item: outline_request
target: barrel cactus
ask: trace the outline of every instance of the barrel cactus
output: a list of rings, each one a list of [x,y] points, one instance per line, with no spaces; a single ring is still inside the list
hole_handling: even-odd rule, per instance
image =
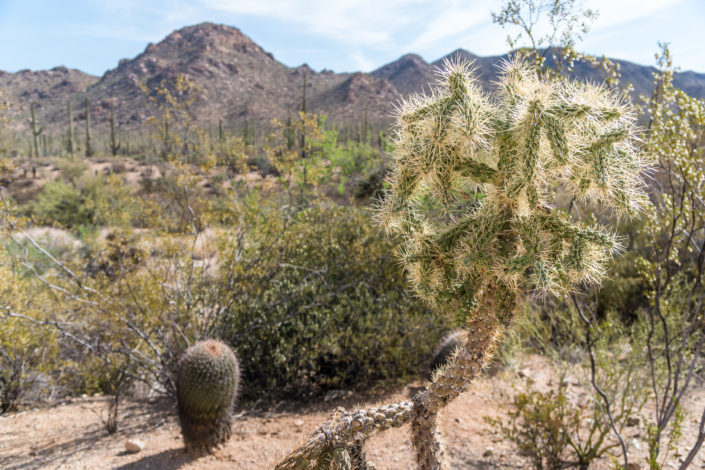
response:
[[[209,452],[230,438],[233,405],[237,394],[239,379],[239,367],[237,357],[227,345],[219,341],[210,339],[196,343],[185,352],[179,364],[177,383],[177,395],[179,418],[186,450],[193,453]]]
[[[462,330],[458,330],[447,334],[441,341],[437,347],[432,353],[427,375],[430,376],[437,370],[451,362],[453,354],[465,344],[465,337],[466,333]]]

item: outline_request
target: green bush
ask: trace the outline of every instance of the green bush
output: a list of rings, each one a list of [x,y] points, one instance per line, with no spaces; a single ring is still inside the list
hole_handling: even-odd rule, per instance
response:
[[[262,252],[269,259],[251,279],[247,297],[238,299],[225,320],[224,337],[233,345],[242,361],[244,396],[255,397],[266,391],[270,396],[283,394],[305,396],[331,389],[365,388],[381,381],[388,383],[419,372],[419,364],[426,359],[447,329],[444,320],[429,314],[406,288],[402,271],[394,256],[394,244],[375,229],[368,212],[359,208],[319,205],[298,212],[287,222],[282,212],[269,211],[258,230],[260,243],[250,248],[249,258],[253,259]],[[279,232],[286,222],[288,227],[275,243],[266,245],[271,236]]]
[[[123,183],[119,176],[85,175],[76,180],[72,180],[68,183],[60,180],[48,182],[34,201],[29,204],[28,212],[40,222],[46,224],[57,224],[67,228],[76,229],[87,226],[107,225],[123,227],[130,224],[136,212],[135,203],[130,196],[129,190]]]
[[[55,223],[67,227],[75,227],[93,222],[95,218],[95,210],[87,205],[85,196],[79,189],[72,185],[59,180],[50,182],[45,185],[42,191],[31,205],[31,213],[37,217],[40,221],[47,223]]]
[[[579,409],[571,405],[566,398],[565,386],[561,385],[557,390],[542,392],[530,389],[526,392],[516,394],[510,403],[506,405],[508,418],[506,422],[499,419],[486,418],[486,421],[495,427],[505,439],[515,444],[520,452],[530,460],[532,469],[541,470],[558,470],[570,465],[567,456],[569,447],[570,435],[575,429],[579,428],[582,417]]]

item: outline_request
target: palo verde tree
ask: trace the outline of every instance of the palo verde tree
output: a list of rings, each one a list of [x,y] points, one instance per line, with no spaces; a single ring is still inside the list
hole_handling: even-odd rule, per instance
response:
[[[620,217],[636,214],[645,201],[640,174],[647,164],[635,146],[634,112],[622,97],[601,86],[540,78],[531,66],[515,60],[504,65],[499,84],[500,93],[495,101],[484,95],[468,64],[447,62],[434,91],[428,96],[414,96],[400,106],[389,191],[380,207],[379,218],[388,231],[402,238],[401,258],[415,292],[437,311],[452,316],[466,332],[466,341],[447,365],[436,372],[428,388],[407,402],[343,414],[318,429],[309,441],[278,465],[278,469],[307,468],[338,447],[354,452],[367,438],[384,429],[409,422],[420,469],[443,469],[444,449],[437,423],[437,412],[464,391],[483,366],[504,331],[511,325],[519,298],[526,293],[561,294],[601,281],[610,258],[620,247],[614,233],[605,227],[584,224],[559,208],[562,202],[574,199],[598,205]]]

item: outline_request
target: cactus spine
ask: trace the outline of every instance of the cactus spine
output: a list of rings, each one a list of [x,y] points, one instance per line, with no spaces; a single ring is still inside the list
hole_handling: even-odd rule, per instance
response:
[[[44,128],[43,126],[37,127],[37,124],[35,112],[35,104],[33,101],[30,105],[31,117],[31,126],[33,138],[33,144],[34,156],[38,158],[40,153],[39,150],[39,138],[42,133]],[[40,137],[45,137],[44,135]]]
[[[116,156],[119,150],[121,145],[117,138],[115,130],[114,106],[111,102],[110,111],[110,147],[112,156]]]
[[[232,411],[239,383],[239,366],[236,356],[226,344],[215,340],[205,340],[197,343],[187,350],[180,361],[177,382],[177,396],[179,416],[185,447],[191,453],[209,452],[230,438],[231,430]]]
[[[85,97],[85,117],[86,115],[85,122],[85,153],[87,157],[93,156],[93,150],[91,141],[90,122],[90,112],[89,101],[88,97]]]
[[[72,105],[69,101],[67,106],[68,110],[68,116],[66,142],[66,146],[67,152],[71,155],[73,155],[75,149],[74,146],[73,120]]]

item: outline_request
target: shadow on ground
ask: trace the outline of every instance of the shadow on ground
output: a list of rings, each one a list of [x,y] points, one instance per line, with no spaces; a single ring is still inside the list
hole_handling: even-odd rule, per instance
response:
[[[94,447],[96,443],[106,438],[112,438],[106,431],[104,426],[100,421],[100,417],[96,416],[95,423],[78,435],[68,436],[59,433],[53,436],[47,445],[32,447],[29,453],[19,458],[17,456],[7,457],[0,454],[0,469],[7,470],[25,470],[41,468],[57,468],[71,460],[73,456],[83,453]],[[140,432],[146,432],[162,425],[170,416],[171,403],[167,400],[161,400],[156,402],[131,402],[123,407],[120,413],[119,433],[123,435],[128,435]],[[125,468],[146,468],[137,466]],[[6,444],[12,446],[12,440]]]
[[[176,470],[198,458],[185,452],[183,448],[166,450],[154,455],[149,455],[139,460],[118,467],[114,470],[132,470],[155,469],[165,469]]]

